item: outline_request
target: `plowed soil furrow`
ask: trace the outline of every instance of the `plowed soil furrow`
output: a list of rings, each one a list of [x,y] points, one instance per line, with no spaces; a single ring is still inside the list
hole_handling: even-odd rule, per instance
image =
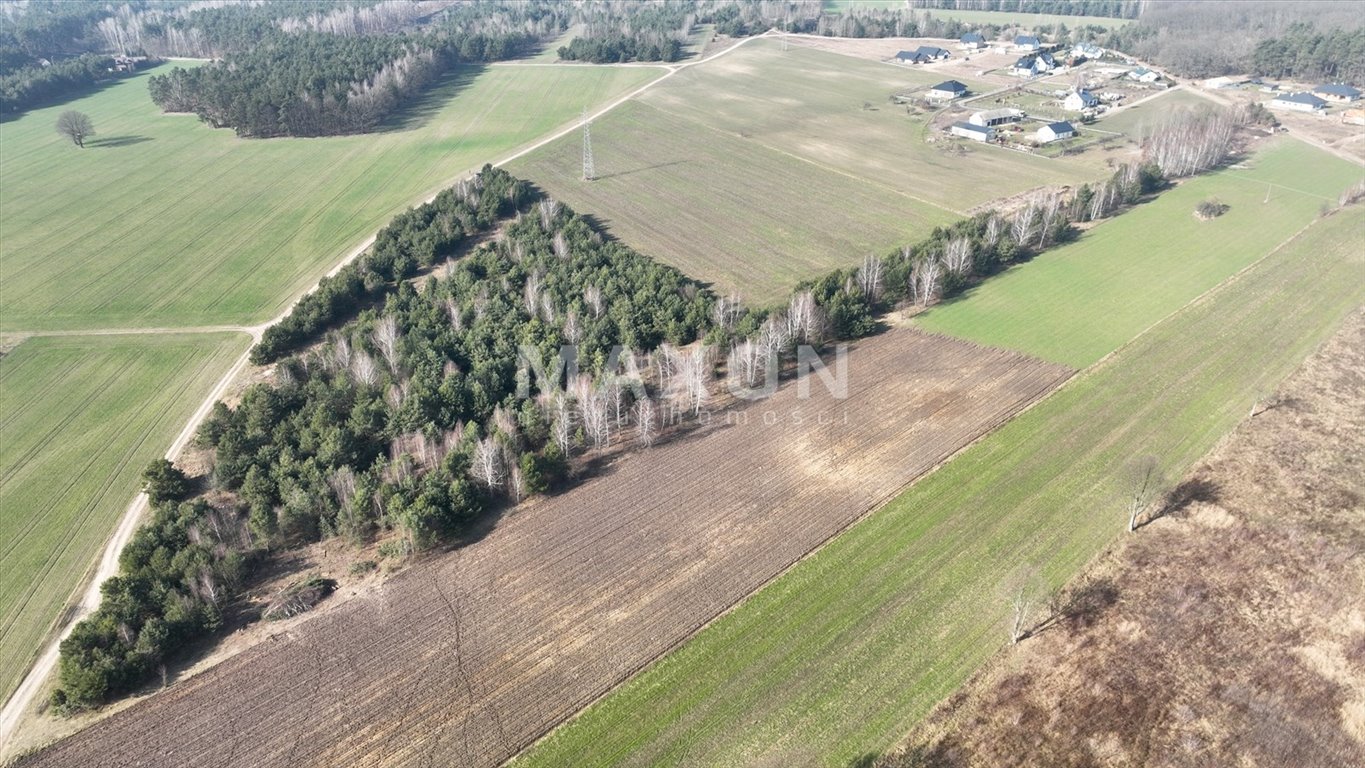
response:
[[[483,540],[415,565],[379,589],[304,622],[276,641],[262,644],[20,762],[26,766],[495,766],[672,647],[920,475],[1066,380],[1070,370],[1023,356],[908,330],[897,330],[860,342],[848,357],[848,397],[835,399],[815,380],[805,400],[790,382],[772,398],[712,416],[710,425],[652,448],[624,455],[575,489],[510,514]]]

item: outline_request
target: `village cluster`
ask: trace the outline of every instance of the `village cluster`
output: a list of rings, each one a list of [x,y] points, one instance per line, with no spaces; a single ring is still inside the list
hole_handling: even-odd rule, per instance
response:
[[[962,34],[956,46],[964,63],[979,55],[1018,55],[1007,66],[986,66],[976,75],[1018,78],[1018,85],[1004,85],[986,94],[973,93],[967,85],[953,78],[934,85],[918,97],[931,107],[968,104],[986,96],[999,96],[994,101],[998,108],[975,110],[964,120],[954,120],[941,126],[946,135],[983,143],[994,143],[1026,150],[1078,137],[1077,125],[1089,123],[1147,91],[1162,91],[1175,84],[1166,76],[1121,53],[1106,50],[1090,42],[1079,42],[1069,47],[1045,42],[1035,35],[1021,34],[1008,41],[989,41],[979,32]],[[1326,83],[1304,90],[1255,78],[1219,77],[1201,83],[1203,88],[1216,90],[1254,88],[1273,96],[1262,103],[1270,109],[1326,116],[1329,112],[1348,124],[1365,125],[1365,109],[1351,106],[1361,98],[1361,91],[1347,84]],[[933,65],[954,59],[954,51],[928,43],[911,50],[900,50],[890,61],[909,66]],[[1077,76],[1063,88],[1040,88],[1023,83],[1059,83],[1051,78],[1073,72]],[[1024,130],[1021,124],[1028,120],[1038,123],[1036,129]],[[1331,113],[1335,105],[1343,108]]]

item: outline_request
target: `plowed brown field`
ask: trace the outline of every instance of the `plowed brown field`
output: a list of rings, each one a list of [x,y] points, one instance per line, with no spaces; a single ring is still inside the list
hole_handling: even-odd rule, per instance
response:
[[[1071,371],[1033,358],[899,328],[859,343],[848,355],[848,398],[834,399],[817,380],[805,400],[790,383],[771,398],[713,418],[711,425],[688,436],[625,456],[573,490],[507,517],[483,540],[411,567],[382,588],[298,625],[278,641],[264,643],[20,762],[26,766],[491,766],[499,763],[673,646],[914,479],[1061,383]]]

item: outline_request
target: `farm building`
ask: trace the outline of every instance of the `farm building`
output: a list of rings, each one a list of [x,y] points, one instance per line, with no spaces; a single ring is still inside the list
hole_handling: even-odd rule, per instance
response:
[[[927,94],[929,98],[935,100],[950,100],[958,98],[965,95],[968,91],[968,87],[964,84],[955,80],[950,80],[938,84],[932,87]]]
[[[1062,102],[1062,107],[1068,111],[1073,111],[1078,112],[1098,106],[1100,102],[1098,98],[1085,89],[1073,90]]]
[[[1145,67],[1139,67],[1130,71],[1126,75],[1128,79],[1143,83],[1154,83],[1162,77],[1159,73]]]
[[[987,44],[984,36],[976,32],[968,32],[960,37],[959,42],[959,48],[966,50],[978,50],[986,48]]]
[[[1027,35],[1019,35],[1014,38],[1013,44],[1015,51],[1030,52],[1038,51],[1041,47],[1041,42],[1037,36]]]
[[[1324,100],[1345,103],[1353,102],[1361,98],[1361,91],[1351,86],[1343,84],[1322,84],[1313,89],[1312,94]]]
[[[998,109],[976,112],[970,116],[968,122],[973,125],[985,127],[990,127],[1019,122],[1027,115],[1022,110],[1011,108]]]
[[[987,142],[993,140],[995,136],[995,132],[994,128],[970,123],[960,122],[956,122],[950,127],[950,131],[953,135],[981,142]]]
[[[1076,134],[1076,129],[1068,122],[1062,121],[1050,123],[1038,129],[1036,133],[1036,140],[1040,143],[1048,143],[1059,140],[1074,137]]]
[[[1050,53],[1040,53],[1021,57],[1012,67],[1012,74],[1021,77],[1031,77],[1052,71],[1058,64]]]
[[[1356,108],[1344,110],[1341,117],[1343,123],[1353,125],[1360,125],[1365,126],[1365,108]]]
[[[1300,92],[1280,95],[1268,102],[1269,108],[1306,112],[1322,112],[1327,107],[1327,102],[1308,92]]]

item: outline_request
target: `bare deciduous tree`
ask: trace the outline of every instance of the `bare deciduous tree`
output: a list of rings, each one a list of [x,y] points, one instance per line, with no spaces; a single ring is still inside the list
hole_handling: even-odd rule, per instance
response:
[[[470,472],[489,489],[496,489],[502,487],[505,477],[502,448],[491,434],[475,442],[471,458]]]
[[[68,110],[61,113],[56,123],[56,129],[58,133],[69,138],[77,146],[83,148],[85,139],[95,134],[93,123],[87,114],[73,110]]]
[[[1021,565],[1012,572],[1003,584],[1003,596],[1010,610],[1009,629],[1011,644],[1017,644],[1028,636],[1032,627],[1032,617],[1036,608],[1045,598],[1041,574],[1038,568],[1032,565]]]
[[[1127,531],[1132,532],[1137,529],[1141,517],[1161,492],[1162,480],[1160,464],[1156,457],[1148,455],[1138,459],[1131,464],[1128,470],[1127,514],[1128,518]]]
[[[634,410],[634,415],[638,439],[642,446],[648,447],[653,444],[657,430],[657,418],[654,404],[652,400],[647,397],[636,402]]]
[[[970,238],[964,237],[959,237],[950,241],[947,246],[943,258],[944,266],[950,274],[961,276],[969,273],[972,266],[972,250]]]
[[[399,365],[398,346],[401,337],[396,318],[391,315],[385,315],[376,324],[372,337],[375,344],[387,362],[391,372],[397,374],[400,369]]]
[[[911,277],[912,291],[918,304],[922,306],[928,306],[938,295],[942,270],[942,263],[936,258],[927,255],[921,257],[912,268]]]
[[[858,271],[858,281],[860,290],[872,301],[878,300],[881,294],[883,267],[882,261],[874,255],[870,254],[865,257],[862,265]]]

